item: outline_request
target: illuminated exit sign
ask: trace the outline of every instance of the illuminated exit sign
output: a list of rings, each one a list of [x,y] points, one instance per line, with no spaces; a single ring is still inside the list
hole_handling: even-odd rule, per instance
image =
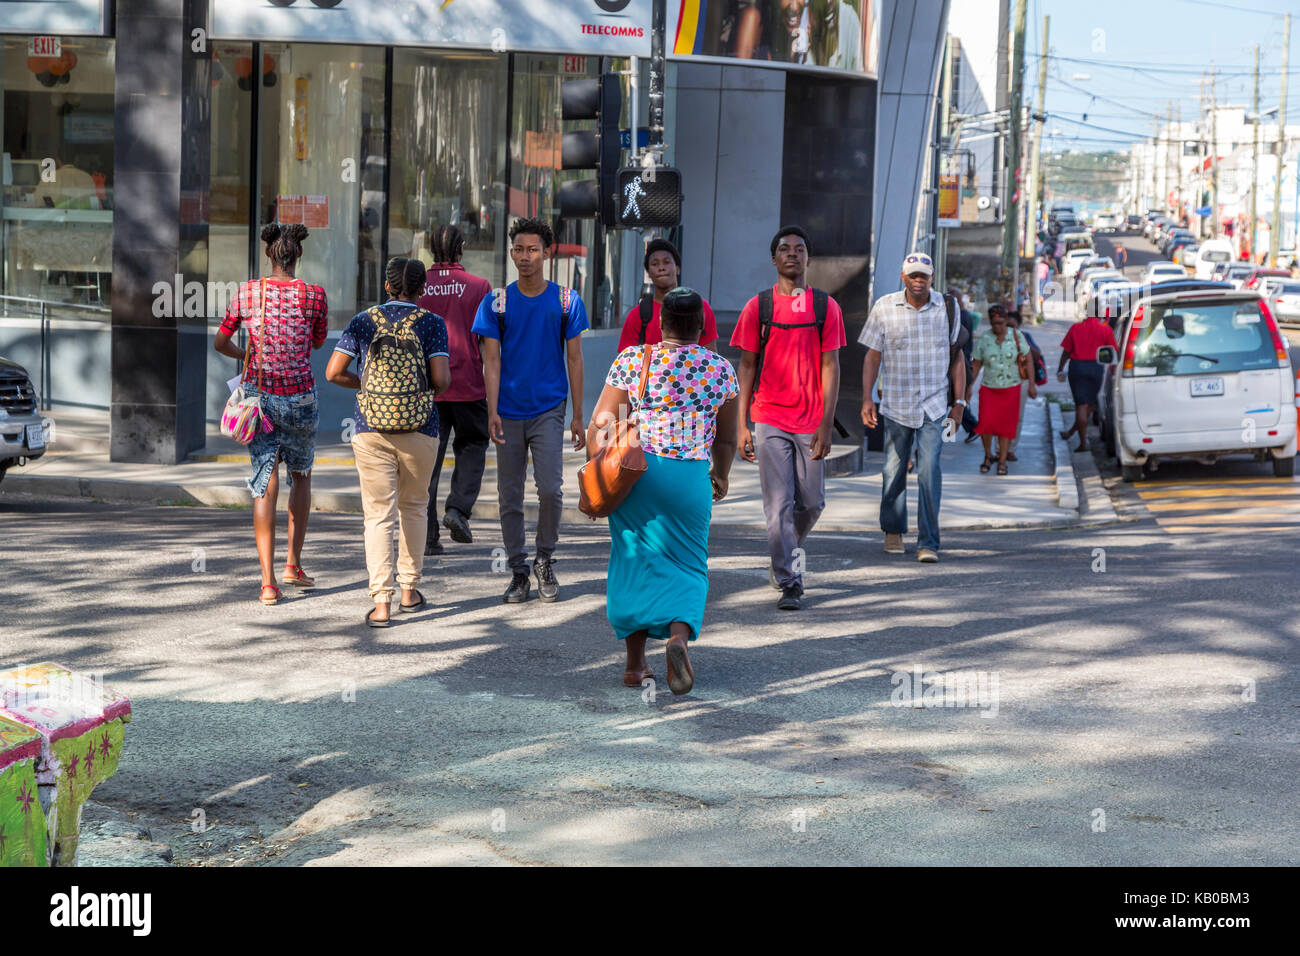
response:
[[[61,38],[54,36],[34,36],[29,39],[27,46],[29,57],[48,57],[57,58],[61,56]]]

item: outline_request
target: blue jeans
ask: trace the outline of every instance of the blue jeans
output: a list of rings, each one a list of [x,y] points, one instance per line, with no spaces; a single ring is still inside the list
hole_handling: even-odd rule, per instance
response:
[[[940,544],[938,518],[941,493],[940,453],[942,446],[943,419],[927,420],[919,427],[911,429],[881,414],[884,430],[884,444],[885,456],[880,513],[881,529],[887,534],[907,534],[907,513],[906,492],[907,466],[914,444],[917,448],[917,464],[919,520],[918,548],[938,551]]]
[[[293,474],[310,474],[314,463],[314,452],[318,421],[317,393],[314,386],[311,390],[294,395],[263,393],[261,397],[261,409],[275,427],[268,433],[259,430],[248,447],[252,468],[252,476],[246,482],[254,498],[264,497],[278,458],[287,464],[289,486],[293,487]],[[245,395],[252,396],[258,394],[256,388],[245,386]]]

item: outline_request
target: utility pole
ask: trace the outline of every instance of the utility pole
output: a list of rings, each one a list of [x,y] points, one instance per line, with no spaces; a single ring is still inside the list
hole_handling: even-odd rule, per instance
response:
[[[1177,102],[1177,115],[1175,160],[1177,177],[1176,194],[1175,218],[1181,225],[1183,212],[1183,136],[1181,114],[1181,101]]]
[[[1259,171],[1259,132],[1261,121],[1259,114],[1259,48],[1257,44],[1254,48],[1253,113],[1254,120],[1249,213],[1249,238],[1252,255],[1257,248],[1257,186]]]
[[[1291,21],[1291,13],[1285,15],[1283,38],[1283,55],[1281,77],[1281,94],[1278,117],[1278,127],[1276,173],[1269,247],[1269,263],[1276,267],[1280,241],[1281,223],[1281,187],[1286,139],[1286,130],[1287,94]]]
[[[1212,236],[1218,239],[1220,227],[1220,221],[1218,197],[1219,177],[1217,126],[1217,101],[1215,73],[1212,68],[1209,77],[1211,106],[1210,119],[1210,126],[1211,132],[1210,141],[1211,185],[1211,206]]]
[[[953,37],[949,33],[945,38],[941,85],[940,122],[939,139],[941,152],[939,169],[943,173],[951,173],[951,168],[945,168],[945,159],[952,161],[955,157],[951,144],[953,130],[951,121],[953,82]],[[947,291],[946,279],[948,227],[938,228],[936,219],[935,288],[942,292]],[[959,179],[958,212],[960,216],[960,183]],[[936,192],[936,206],[939,200]],[[936,189],[940,185],[936,179]]]
[[[1048,46],[1050,16],[1044,16],[1043,20],[1041,52],[1038,76],[1037,111],[1038,117],[1031,164],[1030,185],[1028,200],[1028,232],[1034,236],[1032,244],[1036,252],[1037,246],[1037,226],[1041,210],[1043,187],[1042,187],[1041,144],[1043,128],[1045,124],[1045,89],[1047,76]],[[1027,234],[1026,245],[1031,245]]]
[[[1171,99],[1168,103],[1166,132],[1164,138],[1164,178],[1163,205],[1167,212],[1171,212],[1169,195],[1173,190],[1172,152],[1173,130],[1173,102]]]
[[[1020,168],[1022,151],[1022,130],[1024,43],[1027,15],[1027,0],[1016,0],[1013,36],[1009,111],[1010,133],[1009,137],[1007,207],[1005,211],[1002,256],[1002,268],[1007,300],[1014,305],[1019,265],[1019,184],[1016,178]]]

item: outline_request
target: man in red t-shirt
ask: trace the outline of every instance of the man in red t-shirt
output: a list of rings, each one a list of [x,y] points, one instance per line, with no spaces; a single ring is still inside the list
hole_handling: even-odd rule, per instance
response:
[[[805,285],[810,246],[806,233],[798,226],[784,226],[770,242],[772,261],[777,271],[777,283],[750,300],[740,314],[730,345],[741,349],[739,446],[745,460],[758,463],[772,569],[770,581],[783,592],[777,607],[788,610],[800,609],[803,564],[802,545],[824,508],[825,480],[823,460],[829,452],[840,378],[838,352],[846,343],[842,311],[834,299]],[[771,321],[764,344],[762,313],[770,296]],[[817,307],[824,296],[824,313]],[[751,414],[756,426],[748,427]]]
[[[625,318],[618,345],[618,352],[633,346],[661,343],[662,339],[659,315],[662,302],[666,293],[680,285],[681,269],[680,254],[674,244],[665,239],[658,238],[648,242],[643,265],[652,282],[653,293],[651,318],[642,331],[641,302],[631,308]],[[706,300],[703,304],[704,321],[698,344],[711,347],[718,337],[715,316]]]
[[[439,423],[439,445],[429,488],[429,515],[425,555],[441,554],[445,550],[439,540],[437,497],[439,480],[449,440],[454,431],[453,449],[455,464],[442,522],[455,542],[472,543],[468,520],[480,489],[489,439],[486,391],[477,338],[471,330],[478,306],[492,292],[489,280],[468,273],[460,263],[465,239],[455,225],[442,225],[432,236],[431,251],[436,261],[428,272],[423,294],[417,305],[444,318],[450,354],[451,384],[436,402]]]

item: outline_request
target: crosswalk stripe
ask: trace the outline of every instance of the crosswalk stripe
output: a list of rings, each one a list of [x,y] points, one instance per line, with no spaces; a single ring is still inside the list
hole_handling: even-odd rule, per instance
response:
[[[1231,529],[1211,528],[1201,525],[1168,524],[1163,521],[1158,522],[1161,529],[1171,534],[1185,534],[1199,532],[1209,532],[1229,530],[1239,531],[1252,534],[1276,532],[1295,532],[1297,524],[1267,526],[1245,525]]]
[[[1230,511],[1236,513],[1249,513],[1251,509],[1263,507],[1277,507],[1286,508],[1291,506],[1300,505],[1300,498],[1283,499],[1269,498],[1250,499],[1249,504],[1238,501],[1227,502],[1210,500],[1154,501],[1145,503],[1148,511],[1156,512],[1175,511]]]
[[[1158,524],[1168,520],[1193,521],[1198,524],[1224,524],[1231,523],[1242,524],[1261,519],[1276,520],[1294,519],[1300,523],[1300,510],[1290,512],[1260,512],[1250,511],[1219,514],[1183,515],[1168,515],[1157,518]]]
[[[1263,496],[1294,491],[1300,498],[1300,485],[1293,486],[1285,485],[1269,485],[1246,488],[1213,488],[1173,489],[1161,492],[1151,491],[1139,491],[1138,496],[1143,499],[1193,498],[1240,497]]]
[[[1164,482],[1143,482],[1137,490],[1140,495],[1152,490],[1159,489],[1187,488],[1192,489],[1204,487],[1254,485],[1275,485],[1283,487],[1294,487],[1299,483],[1293,478],[1267,478],[1261,477],[1255,478],[1243,477],[1226,480],[1221,478],[1198,481],[1183,480]]]

